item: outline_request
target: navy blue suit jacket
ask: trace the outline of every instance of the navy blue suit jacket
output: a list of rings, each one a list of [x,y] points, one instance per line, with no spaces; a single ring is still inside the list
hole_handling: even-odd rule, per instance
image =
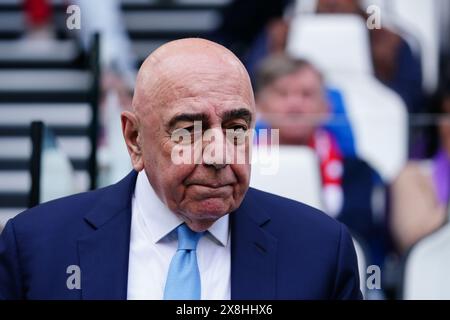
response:
[[[128,266],[131,218],[131,198],[134,190],[137,173],[132,172],[120,182],[109,187],[56,200],[35,207],[20,214],[8,222],[0,238],[0,299],[127,299]],[[231,299],[356,299],[361,297],[355,252],[350,235],[343,225],[320,212],[303,204],[250,188],[238,210],[231,213]],[[69,289],[66,283],[69,276],[66,269],[72,265],[79,266],[81,273],[81,288]]]

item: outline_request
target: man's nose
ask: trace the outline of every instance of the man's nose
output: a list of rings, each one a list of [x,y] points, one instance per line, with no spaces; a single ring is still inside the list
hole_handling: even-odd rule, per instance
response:
[[[209,167],[213,167],[215,170],[219,170],[227,166],[227,164],[225,163],[219,163],[215,162],[211,163],[206,163],[205,161],[205,165]]]
[[[286,103],[286,108],[287,112],[291,114],[295,114],[303,111],[304,107],[304,98],[301,96],[297,94],[298,95],[291,94],[287,100]]]
[[[223,132],[221,128],[216,128],[207,130],[204,135],[204,141],[205,143],[203,151],[203,162],[205,165],[214,167],[217,170],[221,169],[227,166],[226,143],[226,139]]]

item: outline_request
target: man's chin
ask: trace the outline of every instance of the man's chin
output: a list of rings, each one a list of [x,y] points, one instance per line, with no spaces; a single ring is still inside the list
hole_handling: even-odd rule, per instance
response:
[[[216,220],[220,218],[226,214],[232,209],[230,205],[225,202],[223,198],[208,198],[200,201],[196,201],[195,205],[190,206],[187,211],[188,213],[188,217],[192,219],[211,220]]]

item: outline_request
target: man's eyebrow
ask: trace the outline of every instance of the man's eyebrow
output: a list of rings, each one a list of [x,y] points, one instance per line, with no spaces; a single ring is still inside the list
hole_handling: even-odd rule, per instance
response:
[[[224,112],[223,116],[222,117],[222,122],[226,122],[235,119],[243,119],[249,124],[251,123],[252,119],[252,114],[248,109],[244,108],[239,108],[241,109],[236,109]]]
[[[209,118],[206,114],[202,113],[183,113],[175,116],[169,121],[168,126],[170,128],[174,127],[177,123],[182,121],[189,122],[199,121],[206,122],[210,119]]]

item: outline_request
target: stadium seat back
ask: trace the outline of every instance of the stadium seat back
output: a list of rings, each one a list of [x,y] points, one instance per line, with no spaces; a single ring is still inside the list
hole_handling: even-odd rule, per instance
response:
[[[317,66],[323,73],[360,74],[365,74],[372,75],[373,71],[370,50],[367,26],[362,18],[356,15],[335,15],[322,14],[318,15],[298,15],[293,19],[288,37],[287,50],[291,56],[306,58]]]
[[[447,300],[450,299],[450,278],[447,273],[450,268],[450,224],[446,224],[445,226],[423,239],[413,246],[409,253],[405,263],[403,289],[403,298],[407,300],[418,299],[443,299]]]
[[[269,152],[257,154],[255,149],[252,156],[259,156],[252,165],[252,169],[250,186],[261,190],[299,201],[320,209],[323,208],[321,196],[321,181],[318,160],[313,150],[307,147],[302,147],[280,146],[278,155]]]

